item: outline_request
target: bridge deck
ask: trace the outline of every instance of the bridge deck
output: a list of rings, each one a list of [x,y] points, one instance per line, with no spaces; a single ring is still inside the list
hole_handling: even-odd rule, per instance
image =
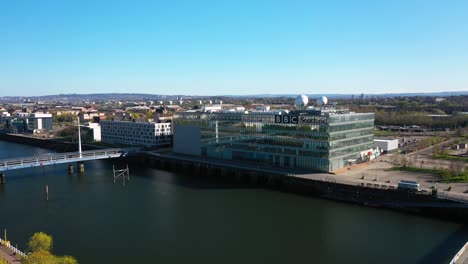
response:
[[[103,150],[83,151],[80,156],[80,152],[57,153],[34,156],[15,158],[10,159],[0,160],[0,172],[4,171],[34,167],[76,162],[102,159],[115,158],[126,156],[128,152],[128,149],[105,149]]]

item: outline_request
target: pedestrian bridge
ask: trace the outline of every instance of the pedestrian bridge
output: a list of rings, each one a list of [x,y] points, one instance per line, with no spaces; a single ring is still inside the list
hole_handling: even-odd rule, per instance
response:
[[[42,154],[44,155],[15,158],[10,159],[0,160],[0,172],[5,171],[28,168],[44,166],[67,163],[87,161],[94,160],[116,158],[123,157],[127,156],[130,151],[135,151],[135,149],[104,149],[78,152],[58,153]]]

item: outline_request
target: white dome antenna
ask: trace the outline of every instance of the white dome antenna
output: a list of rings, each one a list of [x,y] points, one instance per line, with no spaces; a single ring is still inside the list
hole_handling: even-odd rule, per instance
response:
[[[328,102],[328,98],[325,96],[321,96],[321,97],[317,99],[316,104],[317,102],[317,106],[321,107],[326,105]]]
[[[296,97],[294,103],[296,109],[301,110],[305,109],[309,101],[308,97],[305,95],[300,95]]]

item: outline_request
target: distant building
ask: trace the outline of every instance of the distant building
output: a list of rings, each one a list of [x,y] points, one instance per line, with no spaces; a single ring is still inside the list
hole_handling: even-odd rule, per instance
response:
[[[10,114],[6,111],[2,111],[4,112],[0,112],[0,124],[9,124],[11,118]]]
[[[15,114],[14,119],[11,120],[13,126],[17,128],[19,132],[32,132],[51,131],[53,123],[52,114],[46,113],[24,113],[20,112]]]
[[[374,139],[374,148],[380,148],[384,153],[393,151],[394,150],[398,149],[398,139]]]
[[[270,111],[270,106],[266,105],[256,105],[255,108],[256,111],[263,111],[267,112]]]
[[[171,123],[130,122],[131,121],[100,121],[101,129],[101,139],[103,143],[117,144],[132,145],[152,147],[159,146],[167,146],[171,144],[172,136]]]
[[[203,105],[202,112],[217,112],[223,110],[222,105],[205,105],[204,107]]]

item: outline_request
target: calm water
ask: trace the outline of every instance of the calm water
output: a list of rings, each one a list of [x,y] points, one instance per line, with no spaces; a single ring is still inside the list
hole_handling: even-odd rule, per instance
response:
[[[367,208],[262,189],[236,187],[197,177],[147,168],[131,167],[131,180],[125,187],[112,181],[112,161],[86,162],[86,172],[82,174],[68,175],[67,165],[60,165],[7,172],[7,184],[0,187],[0,227],[8,229],[9,239],[24,249],[27,240],[34,232],[44,231],[54,236],[54,253],[74,255],[82,263],[265,263],[439,263],[447,262],[467,238],[466,228],[461,224],[431,219],[384,210]],[[0,141],[0,159],[51,152],[42,149]],[[49,185],[49,202],[44,199],[45,183]]]

